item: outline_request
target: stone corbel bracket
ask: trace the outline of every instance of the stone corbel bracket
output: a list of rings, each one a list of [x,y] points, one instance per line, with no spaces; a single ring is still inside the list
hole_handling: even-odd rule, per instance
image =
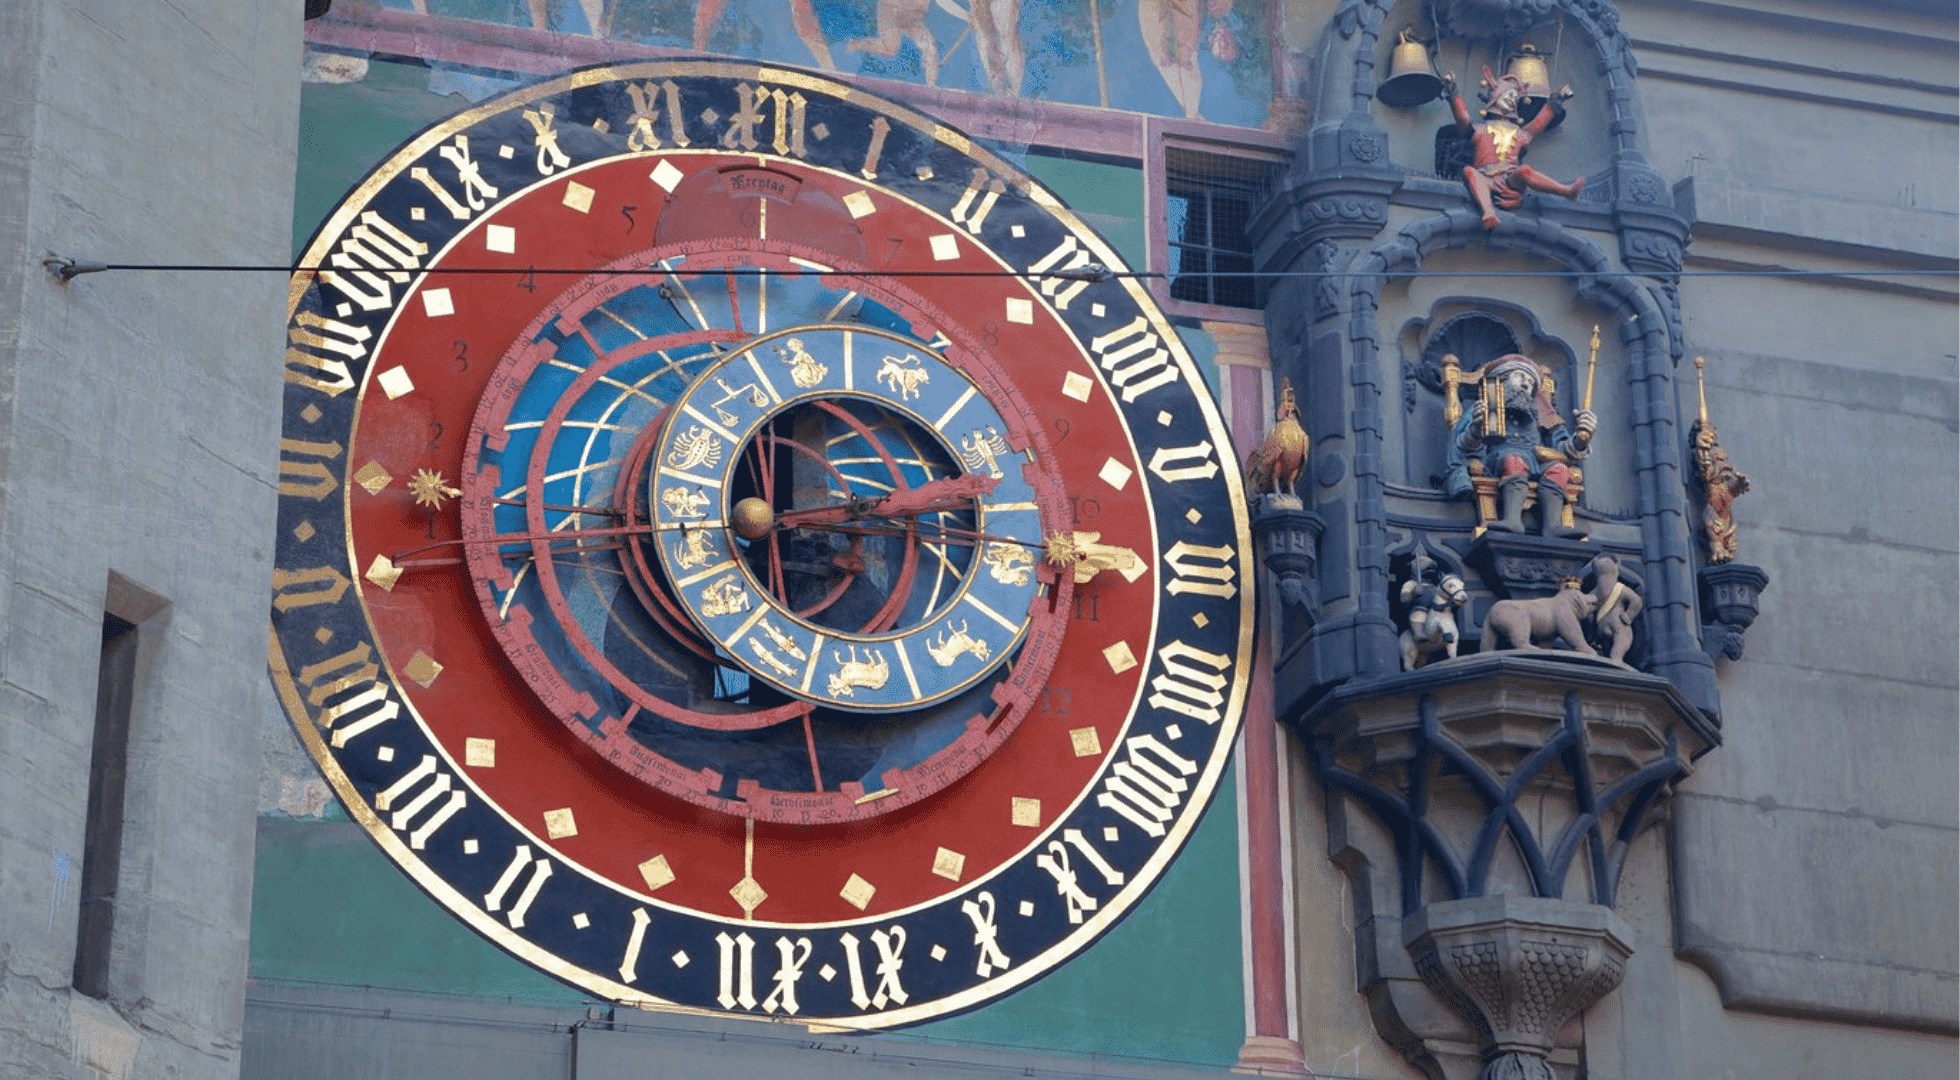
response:
[[[1744,634],[1759,614],[1758,598],[1769,582],[1769,575],[1758,566],[1735,563],[1723,563],[1703,567],[1698,573],[1703,613],[1714,615],[1714,622],[1702,624],[1701,631],[1704,650],[1713,658],[1742,659]]]
[[[1288,619],[1298,617],[1309,629],[1316,619],[1318,606],[1317,586],[1319,540],[1326,524],[1319,514],[1305,509],[1297,496],[1268,494],[1260,497],[1255,505],[1253,527],[1260,558],[1277,585],[1280,599]]]
[[[1619,985],[1633,949],[1631,927],[1609,908],[1594,904],[1511,895],[1498,895],[1431,904],[1403,924],[1406,946],[1425,985],[1477,1031],[1485,1059],[1479,1080],[1552,1080],[1556,1076],[1549,1062],[1555,1036],[1572,1017],[1584,1012]]]
[[[1344,684],[1285,720],[1301,733],[1327,794],[1330,852],[1354,884],[1358,981],[1381,1035],[1431,1080],[1548,1080],[1569,1063],[1572,1047],[1555,1045],[1561,1027],[1614,988],[1635,941],[1613,910],[1623,862],[1641,832],[1663,817],[1673,786],[1690,773],[1692,761],[1720,742],[1714,723],[1669,680],[1575,653],[1504,651],[1459,657],[1393,676]]]

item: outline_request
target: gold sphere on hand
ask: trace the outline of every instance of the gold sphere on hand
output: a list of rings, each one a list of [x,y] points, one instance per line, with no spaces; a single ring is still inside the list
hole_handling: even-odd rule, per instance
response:
[[[769,502],[763,499],[751,496],[738,500],[731,513],[730,523],[735,532],[744,539],[757,540],[769,534],[775,526],[775,513]]]

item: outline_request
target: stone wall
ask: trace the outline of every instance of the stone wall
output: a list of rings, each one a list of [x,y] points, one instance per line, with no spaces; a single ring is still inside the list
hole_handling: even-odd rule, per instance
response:
[[[44,253],[113,263],[284,264],[290,217],[301,5],[234,0],[186,6],[20,0],[0,7],[0,437],[0,1075],[235,1077],[239,1070],[260,718],[268,699],[263,663],[276,465],[282,275],[106,271],[60,284],[39,265]],[[72,991],[104,614],[137,624],[115,916],[101,998]]]

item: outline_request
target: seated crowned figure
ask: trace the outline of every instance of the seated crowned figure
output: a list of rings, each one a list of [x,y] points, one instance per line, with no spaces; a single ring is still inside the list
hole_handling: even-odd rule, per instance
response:
[[[1525,355],[1506,354],[1477,369],[1461,371],[1454,356],[1445,356],[1445,417],[1452,425],[1444,487],[1453,496],[1479,498],[1481,525],[1510,532],[1525,532],[1523,511],[1536,500],[1542,536],[1580,536],[1570,525],[1569,504],[1577,498],[1579,475],[1574,465],[1586,456],[1598,422],[1594,412],[1579,409],[1569,428],[1554,404],[1555,385],[1548,371]],[[1475,385],[1480,389],[1474,404],[1466,411],[1457,395],[1458,385]],[[1495,508],[1488,505],[1488,491],[1495,486]]]

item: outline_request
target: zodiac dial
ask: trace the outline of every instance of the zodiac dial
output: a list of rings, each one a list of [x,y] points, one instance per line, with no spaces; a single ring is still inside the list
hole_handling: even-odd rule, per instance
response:
[[[820,76],[736,64],[673,62],[589,69],[487,101],[413,138],[364,180],[320,229],[293,284],[270,667],[296,729],[354,818],[430,896],[495,944],[590,993],[637,1005],[877,1028],[913,1023],[984,1003],[1055,968],[1134,908],[1190,832],[1220,779],[1242,708],[1252,629],[1243,491],[1204,378],[1138,282],[1110,274],[1116,255],[1046,191],[943,125]]]

